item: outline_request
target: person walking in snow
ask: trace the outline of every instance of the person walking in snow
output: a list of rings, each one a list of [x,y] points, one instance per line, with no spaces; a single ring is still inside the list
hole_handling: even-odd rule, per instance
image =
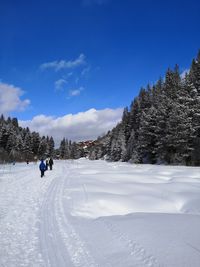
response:
[[[46,161],[46,170],[48,170],[49,162],[49,158],[47,158]]]
[[[50,157],[49,162],[50,171],[51,169],[52,171],[52,167],[54,163],[52,157]]]
[[[41,179],[44,175],[45,170],[46,172],[46,166],[43,159],[42,159],[40,163],[39,168],[41,172]]]

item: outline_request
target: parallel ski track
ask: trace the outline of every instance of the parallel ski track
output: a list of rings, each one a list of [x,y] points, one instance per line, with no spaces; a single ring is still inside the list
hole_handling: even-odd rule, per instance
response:
[[[67,174],[65,176],[61,178],[61,182],[59,186],[58,194],[58,198],[56,199],[57,205],[56,214],[57,222],[59,226],[61,234],[63,235],[64,241],[70,256],[72,262],[75,267],[97,267],[99,266],[95,261],[88,248],[86,244],[81,238],[76,230],[70,222],[68,218],[68,216],[64,209],[63,202],[63,194],[64,184],[67,178],[68,179],[69,179],[68,175],[70,171],[69,166],[67,167],[69,168],[63,168],[62,174],[63,173]]]
[[[63,201],[63,193],[64,185],[68,178],[69,168],[68,164],[67,167],[63,167],[59,173],[56,178],[53,179],[46,193],[45,199],[42,205],[41,212],[41,227],[40,231],[41,237],[41,244],[40,244],[42,252],[43,260],[45,263],[44,267],[69,267],[73,266],[78,267],[98,267],[98,265],[93,258],[88,249],[84,241],[80,237],[76,230],[72,225],[68,219],[67,211],[64,210]]]
[[[71,266],[68,255],[63,242],[62,237],[59,233],[59,231],[55,216],[55,211],[57,207],[55,205],[55,198],[57,197],[57,193],[59,182],[60,177],[55,177],[52,181],[45,195],[45,199],[44,200],[41,208],[40,231],[40,237],[41,243],[40,245],[42,253],[45,266],[57,267]]]
[[[37,267],[100,267],[96,262],[91,252],[86,244],[70,221],[70,215],[64,205],[64,199],[66,199],[66,191],[64,191],[66,184],[69,184],[70,180],[70,170],[75,168],[68,162],[56,172],[48,172],[48,177],[40,178],[38,173],[35,170],[36,180],[33,182],[34,175],[29,176],[29,169],[26,169],[14,179],[8,179],[3,185],[2,192],[7,192],[5,199],[0,199],[2,209],[0,212],[0,218],[6,219],[6,215],[8,211],[6,208],[12,206],[14,211],[16,206],[24,206],[23,201],[27,201],[27,204],[35,202],[34,193],[31,189],[36,190],[38,187],[38,179],[41,179],[41,188],[40,188],[42,200],[37,203],[40,205],[40,215],[39,230],[40,236],[39,245],[41,249],[42,259],[36,260],[39,265]],[[161,266],[155,257],[147,252],[144,247],[137,242],[133,240],[125,233],[117,227],[115,223],[111,222],[106,218],[96,219],[97,228],[99,224],[109,231],[112,239],[120,242],[133,260],[133,267],[159,267]],[[85,184],[83,184],[83,191],[84,197],[87,203],[88,195]],[[124,266],[125,261],[127,260],[122,257],[117,265],[118,266]],[[23,198],[18,198],[18,193],[21,191],[27,192],[26,193]],[[27,250],[27,256],[32,255]],[[29,191],[31,196],[28,197]],[[2,261],[2,266],[4,266]],[[24,266],[29,266],[25,264]]]

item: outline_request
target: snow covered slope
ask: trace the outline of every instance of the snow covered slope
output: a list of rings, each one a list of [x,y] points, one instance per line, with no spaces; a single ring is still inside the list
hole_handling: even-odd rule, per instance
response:
[[[90,267],[94,266],[105,267],[141,267],[145,266],[188,267],[200,267],[200,168],[144,165],[134,165],[126,163],[110,163],[103,161],[91,161],[84,159],[73,161],[56,161],[53,171],[47,171],[44,178],[40,178],[37,164],[0,165],[0,266],[13,267],[27,266],[78,267]]]

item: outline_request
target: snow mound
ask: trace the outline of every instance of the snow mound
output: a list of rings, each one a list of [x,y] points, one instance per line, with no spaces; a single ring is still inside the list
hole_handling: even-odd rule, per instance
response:
[[[28,267],[32,266],[43,267],[47,266],[68,267],[154,267],[200,267],[200,168],[176,167],[144,165],[136,165],[125,163],[110,163],[103,161],[91,161],[84,159],[70,161],[55,161],[53,171],[45,171],[45,177],[41,179],[37,164],[0,165],[0,266],[12,267],[19,266]]]
[[[68,197],[75,199],[70,209],[72,215],[85,217],[96,218],[104,216],[123,215],[136,212],[153,213],[175,213],[200,214],[200,179],[197,174],[199,168],[180,167],[145,165],[135,165],[124,163],[110,163],[99,161],[90,162],[84,161],[84,169],[82,165],[83,159],[76,162],[78,171],[73,169],[68,187],[70,191],[70,197],[68,193]]]

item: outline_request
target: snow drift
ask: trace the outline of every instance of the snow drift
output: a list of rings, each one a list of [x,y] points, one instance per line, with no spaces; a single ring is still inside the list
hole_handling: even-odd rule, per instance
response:
[[[40,178],[37,164],[0,165],[0,265],[8,267],[17,266],[78,266],[86,267],[95,266],[115,266],[119,267],[138,266],[196,267],[200,266],[200,168],[173,166],[139,165],[124,163],[110,163],[103,161],[91,161],[84,159],[70,161],[56,161],[53,171],[46,171],[44,179]]]

